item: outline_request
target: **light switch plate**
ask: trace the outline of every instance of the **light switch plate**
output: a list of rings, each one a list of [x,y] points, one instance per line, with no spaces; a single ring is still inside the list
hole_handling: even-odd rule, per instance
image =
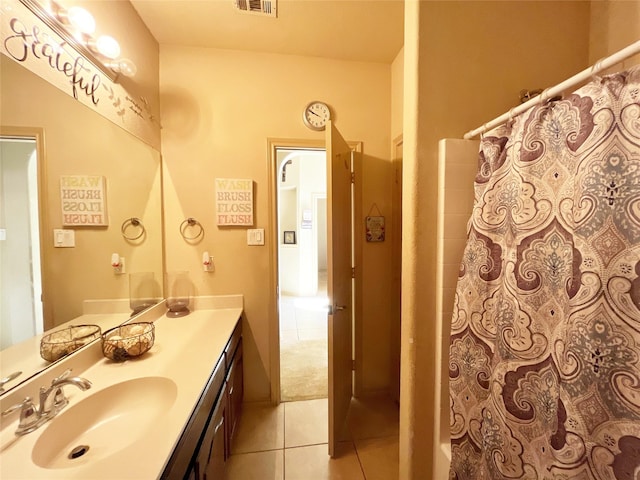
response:
[[[265,245],[264,238],[264,229],[247,229],[247,245]]]
[[[54,241],[54,247],[59,247],[66,248],[75,247],[75,231],[70,229],[54,229],[53,233]]]

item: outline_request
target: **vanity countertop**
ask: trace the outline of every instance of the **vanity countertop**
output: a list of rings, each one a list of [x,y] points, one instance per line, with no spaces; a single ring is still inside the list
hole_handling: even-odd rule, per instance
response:
[[[216,305],[224,308],[198,309],[183,317],[169,318],[164,313],[155,320],[155,342],[151,350],[139,358],[116,363],[99,356],[86,368],[74,365],[75,356],[61,361],[58,369],[73,368],[73,375],[80,375],[93,383],[92,388],[84,392],[72,386],[64,387],[70,403],[60,414],[34,432],[21,436],[14,435],[18,422],[18,413],[3,419],[0,434],[0,477],[4,479],[138,479],[155,479],[161,475],[202,392],[242,313],[242,296],[233,296]],[[71,468],[43,468],[35,464],[32,453],[39,438],[53,422],[65,422],[64,413],[78,403],[112,385],[143,377],[163,377],[173,381],[177,387],[174,402],[154,421],[145,427],[146,431],[136,440],[138,430],[134,418],[127,431],[121,432],[109,439],[109,454],[103,454],[99,448],[91,449],[83,456],[69,462]],[[48,377],[40,375],[16,389],[10,397],[11,401],[21,401],[20,395],[32,395],[35,387],[49,384],[52,373]],[[3,396],[1,406],[3,410],[11,406]],[[86,349],[101,349],[98,341]],[[142,387],[139,396],[144,399],[147,393]],[[209,307],[213,305],[201,301],[200,306]],[[113,447],[120,442],[122,448]]]

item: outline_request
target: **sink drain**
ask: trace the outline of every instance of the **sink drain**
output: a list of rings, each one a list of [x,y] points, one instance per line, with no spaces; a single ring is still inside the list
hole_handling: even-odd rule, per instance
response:
[[[90,447],[87,445],[81,445],[72,449],[68,456],[69,459],[75,459],[80,457],[84,455],[88,451]]]

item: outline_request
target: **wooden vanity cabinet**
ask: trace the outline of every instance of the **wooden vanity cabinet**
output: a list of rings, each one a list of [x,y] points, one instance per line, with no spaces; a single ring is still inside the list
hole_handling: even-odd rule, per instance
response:
[[[218,480],[223,478],[225,462],[231,452],[231,444],[240,413],[243,395],[243,361],[241,319],[237,325],[218,361],[194,411],[161,477],[168,480],[180,479],[197,480]]]
[[[240,341],[231,362],[228,372],[225,385],[226,385],[227,418],[225,434],[227,447],[225,457],[226,459],[231,453],[231,449],[232,441],[241,412],[243,393],[243,359],[242,342]]]

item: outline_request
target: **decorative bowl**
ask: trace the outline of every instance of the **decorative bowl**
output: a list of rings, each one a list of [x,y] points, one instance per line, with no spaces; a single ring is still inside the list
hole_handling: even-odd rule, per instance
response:
[[[155,327],[153,323],[147,322],[136,322],[122,325],[106,331],[102,336],[102,347],[103,355],[112,360],[119,362],[142,355],[146,352],[153,346],[155,337]]]
[[[95,325],[73,325],[50,333],[43,336],[40,342],[40,354],[42,358],[50,362],[53,362],[69,354],[94,340],[100,338],[101,330],[99,326]]]

